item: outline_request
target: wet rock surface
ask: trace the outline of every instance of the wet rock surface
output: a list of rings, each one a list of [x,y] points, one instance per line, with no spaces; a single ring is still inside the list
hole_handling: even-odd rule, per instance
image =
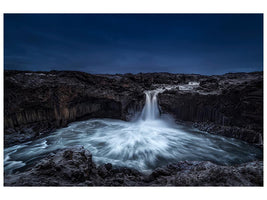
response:
[[[162,168],[158,168],[148,175],[144,174],[132,169],[124,168],[114,168],[111,164],[107,164],[96,166],[93,161],[90,152],[81,147],[67,149],[61,150],[49,155],[27,171],[10,175],[5,175],[4,184],[6,186],[263,186],[263,161],[257,161],[234,166],[220,166],[207,161],[183,161],[168,165]]]
[[[82,72],[62,71],[40,72],[18,71],[4,71],[4,141],[6,147],[33,139],[49,133],[57,128],[63,127],[74,121],[95,118],[109,118],[127,120],[131,119],[134,115],[142,110],[145,98],[144,91],[167,85],[178,86],[159,95],[159,103],[161,112],[170,114],[178,121],[192,122],[198,128],[212,133],[240,139],[254,144],[263,145],[263,72],[245,73],[231,73],[219,76],[207,76],[191,74],[149,73],[105,75],[93,75]]]

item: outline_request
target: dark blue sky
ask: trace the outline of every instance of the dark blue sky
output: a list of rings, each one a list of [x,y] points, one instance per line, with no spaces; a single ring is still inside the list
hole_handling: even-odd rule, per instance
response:
[[[92,73],[118,73],[161,72],[215,74],[221,74],[229,72],[263,71],[263,15],[259,14],[177,14],[124,14],[120,15],[74,14],[4,14],[4,68],[22,70],[74,70]]]

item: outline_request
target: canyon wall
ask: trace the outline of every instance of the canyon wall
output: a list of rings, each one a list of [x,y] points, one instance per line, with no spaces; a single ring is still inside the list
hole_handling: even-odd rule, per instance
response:
[[[263,80],[260,74],[254,73],[256,74],[230,74],[222,76],[212,77],[214,78],[200,81],[200,85],[189,90],[177,90],[167,91],[159,95],[159,101],[162,111],[162,112],[171,113],[177,120],[193,122],[195,127],[208,132],[236,138],[252,143],[262,145],[263,139]]]
[[[141,111],[145,101],[144,90],[149,90],[164,85],[185,86],[189,89],[178,88],[159,94],[159,103],[161,112],[170,114],[178,121],[188,121],[198,128],[213,133],[233,137],[257,144],[262,144],[263,122],[263,77],[262,72],[229,74],[218,76],[210,76],[161,73],[118,74],[114,75],[93,75],[82,72],[61,71],[41,72],[11,71],[4,71],[4,114],[5,146],[23,142],[50,132],[57,128],[66,126],[69,122],[94,118],[109,118],[129,120],[137,113]],[[196,85],[188,87],[188,82],[196,82]]]
[[[21,142],[30,138],[39,136],[49,132],[57,128],[66,126],[68,123],[79,120],[83,120],[93,118],[112,118],[126,120],[134,114],[133,110],[141,110],[143,105],[143,95],[142,88],[133,82],[125,81],[123,77],[108,77],[91,75],[86,73],[78,72],[59,72],[41,73],[9,71],[5,73],[4,100],[4,112],[5,144]]]

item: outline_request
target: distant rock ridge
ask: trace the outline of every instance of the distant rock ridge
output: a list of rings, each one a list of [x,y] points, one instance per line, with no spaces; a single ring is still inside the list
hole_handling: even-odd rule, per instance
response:
[[[158,95],[161,112],[171,114],[177,121],[188,122],[200,129],[212,133],[240,139],[252,143],[262,145],[263,131],[263,72],[245,73],[231,73],[223,75],[208,76],[192,74],[151,73],[104,75],[93,75],[82,72],[68,71],[34,72],[26,71],[4,71],[4,132],[5,146],[23,142],[34,139],[66,125],[71,122],[93,118],[110,118],[128,120],[143,109],[145,98],[144,91],[153,89],[160,85],[191,86],[185,90],[173,89]]]

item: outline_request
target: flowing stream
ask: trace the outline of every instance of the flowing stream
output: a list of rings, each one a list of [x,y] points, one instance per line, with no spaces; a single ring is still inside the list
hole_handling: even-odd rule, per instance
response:
[[[254,146],[239,140],[210,134],[188,127],[175,124],[169,115],[160,115],[157,100],[158,93],[163,92],[164,88],[151,91],[145,91],[146,103],[139,118],[135,121],[129,122],[111,119],[93,119],[71,123],[68,127],[59,129],[45,137],[4,149],[4,165],[5,173],[9,174],[18,171],[22,171],[26,169],[48,154],[60,149],[81,145],[92,153],[95,164],[111,163],[114,167],[119,166],[129,167],[147,173],[158,167],[171,163],[184,160],[207,161],[211,161],[218,164],[227,165],[237,164],[255,160],[262,159],[262,150]]]

